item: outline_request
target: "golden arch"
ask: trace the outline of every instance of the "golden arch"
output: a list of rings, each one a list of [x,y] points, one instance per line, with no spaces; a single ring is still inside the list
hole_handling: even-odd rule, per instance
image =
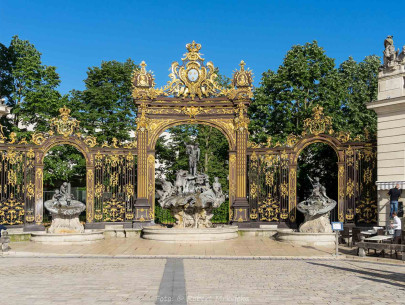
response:
[[[325,134],[321,134],[316,136],[305,137],[296,143],[292,150],[292,159],[291,157],[292,164],[290,165],[290,184],[289,189],[290,197],[289,210],[293,220],[295,221],[296,217],[296,210],[297,178],[296,174],[298,157],[305,148],[313,144],[318,143],[323,143],[329,145],[335,152],[337,156],[338,160],[338,213],[340,220],[343,214],[344,205],[345,173],[345,155],[344,157],[345,148],[339,140],[329,135]],[[295,173],[291,176],[291,172]]]
[[[241,222],[248,221],[248,203],[246,195],[246,175],[247,159],[246,154],[248,133],[247,128],[248,122],[246,105],[242,102],[236,103],[221,100],[219,105],[211,104],[212,101],[201,101],[195,106],[187,106],[177,105],[167,108],[141,102],[138,108],[137,131],[138,157],[138,183],[137,187],[138,195],[136,204],[137,212],[136,219],[142,221],[151,219],[154,215],[155,179],[155,146],[158,138],[164,131],[173,126],[188,124],[200,124],[210,126],[221,131],[227,139],[229,146],[229,186],[230,190],[229,199],[232,205],[230,216],[235,221]]]
[[[297,164],[297,161],[299,156],[304,149],[310,145],[317,143],[323,143],[329,145],[336,153],[338,160],[338,162],[344,162],[344,158],[343,149],[341,146],[342,145],[336,138],[326,135],[320,135],[316,137],[304,138],[298,142],[296,144],[293,149],[293,164]]]
[[[150,136],[150,146],[149,144],[150,149],[154,150],[157,141],[161,134],[166,130],[170,128],[175,126],[186,125],[204,125],[213,127],[220,131],[226,138],[228,142],[229,148],[230,151],[235,149],[236,143],[235,132],[233,128],[233,122],[227,122],[230,120],[217,121],[206,119],[207,120],[199,119],[194,120],[186,119],[179,119],[168,123],[161,126],[153,132]]]
[[[89,167],[92,163],[91,155],[87,146],[85,143],[76,138],[76,139],[67,138],[62,136],[55,136],[53,137],[48,139],[43,143],[42,148],[42,153],[40,156],[39,162],[37,163],[43,164],[43,161],[46,154],[50,149],[56,146],[61,145],[70,145],[74,147],[80,151],[83,155],[85,158],[87,167],[88,165]]]
[[[155,207],[155,159],[154,152],[156,143],[160,135],[166,130],[172,127],[182,125],[195,125],[199,124],[213,127],[219,130],[224,135],[228,142],[229,148],[229,175],[228,173],[229,181],[229,201],[230,203],[234,200],[236,195],[235,193],[236,181],[235,160],[236,138],[232,120],[222,120],[197,119],[193,120],[187,119],[178,119],[162,124],[149,135],[149,148],[150,148],[147,159],[148,166],[147,170],[148,176],[148,201],[151,207],[152,213],[153,214]],[[231,217],[231,203],[229,205],[229,214]],[[153,125],[153,120],[150,124]]]
[[[83,154],[86,161],[86,181],[87,191],[86,208],[87,220],[92,219],[94,204],[94,196],[93,191],[94,187],[93,170],[93,161],[92,156],[86,144],[78,138],[66,137],[59,135],[57,135],[47,139],[41,144],[41,148],[38,152],[35,173],[35,189],[36,187],[35,196],[35,214],[36,212],[35,220],[37,224],[42,223],[43,205],[43,174],[44,164],[43,162],[47,152],[52,148],[59,145],[70,145],[74,147]]]

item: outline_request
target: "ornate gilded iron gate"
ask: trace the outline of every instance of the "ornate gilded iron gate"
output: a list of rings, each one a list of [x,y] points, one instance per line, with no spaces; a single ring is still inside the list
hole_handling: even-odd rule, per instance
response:
[[[135,188],[136,186],[136,157],[130,151],[126,154],[106,153],[98,153],[94,156],[95,160],[95,214],[94,218],[96,222],[115,222],[132,221],[134,218],[134,206],[136,198]]]
[[[376,223],[378,219],[377,191],[375,182],[377,177],[377,154],[376,147],[370,144],[366,144],[362,149],[356,150],[357,159],[355,165],[355,167],[357,174],[356,184],[358,187],[354,210],[355,210],[355,221],[359,224],[365,224]]]
[[[289,217],[288,210],[288,155],[279,151],[275,151],[269,154],[257,155],[255,151],[248,157],[248,171],[249,189],[248,196],[250,204],[250,219],[254,221],[277,222],[281,220],[285,221]]]
[[[199,52],[201,45],[194,42],[189,44],[181,64],[174,62],[168,85],[163,88],[156,88],[152,73],[146,71],[146,64],[142,61],[140,69],[133,72],[133,97],[138,109],[136,142],[119,145],[115,139],[111,144],[97,142],[95,137],[78,132],[79,122],[70,116],[70,110],[65,107],[60,109],[60,116],[51,120],[51,129],[46,133],[34,133],[31,139],[18,139],[13,132],[7,139],[0,128],[0,151],[1,155],[0,182],[0,223],[11,225],[42,225],[43,215],[43,159],[50,148],[65,144],[75,146],[86,158],[86,224],[97,222],[137,222],[152,221],[155,214],[155,145],[160,134],[170,127],[185,124],[205,124],[219,129],[227,138],[229,145],[229,220],[238,223],[261,222],[287,222],[293,225],[296,221],[297,187],[297,160],[302,150],[309,145],[318,142],[330,145],[338,154],[338,219],[345,222],[372,223],[377,221],[376,191],[374,183],[376,178],[376,159],[375,146],[367,142],[367,137],[354,137],[344,132],[335,133],[332,129],[332,118],[324,115],[322,107],[314,107],[313,117],[303,121],[305,131],[300,135],[289,135],[284,143],[272,143],[271,138],[264,144],[253,144],[248,142],[248,107],[253,97],[253,74],[241,60],[240,67],[233,75],[231,88],[223,88],[217,81],[214,65],[210,62],[205,63]]]
[[[15,133],[11,133],[9,138],[5,137],[0,127],[0,152],[1,156],[0,169],[0,224],[11,225],[20,225],[41,227],[43,219],[43,178],[44,158],[46,154],[52,147],[60,145],[72,145],[82,153],[86,161],[86,219],[88,224],[93,222],[136,221],[145,221],[141,217],[137,217],[137,210],[134,206],[136,195],[135,191],[137,179],[136,157],[137,153],[136,142],[120,144],[114,139],[111,145],[106,143],[98,145],[95,137],[82,134],[79,130],[79,122],[70,116],[70,109],[62,107],[59,116],[51,120],[51,129],[45,133],[34,133],[30,139],[18,139]]]
[[[0,224],[11,225],[22,225],[26,222],[30,223],[34,221],[34,199],[35,185],[34,158],[35,156],[33,150],[25,150],[21,151],[13,148],[8,148],[10,149],[1,151],[0,175],[0,197]]]
[[[359,136],[352,138],[350,134],[344,132],[334,133],[331,127],[332,123],[332,118],[324,115],[322,107],[315,107],[313,117],[304,121],[305,130],[301,136],[289,135],[285,143],[273,143],[259,144],[249,143],[248,156],[248,193],[250,216],[252,222],[287,222],[291,224],[296,221],[297,187],[297,164],[298,158],[303,149],[312,144],[319,142],[327,144],[336,151],[338,158],[338,205],[337,216],[338,220],[347,223],[368,224],[377,223],[376,185],[376,144],[366,142]]]
[[[200,53],[201,45],[194,42],[186,45],[187,52],[180,62],[172,62],[170,80],[164,88],[155,88],[154,75],[146,70],[146,63],[142,62],[139,70],[134,71],[133,78],[133,97],[138,108],[137,128],[138,140],[138,196],[136,205],[145,209],[145,215],[156,215],[164,221],[165,215],[160,215],[161,211],[155,205],[155,180],[154,169],[155,147],[157,139],[164,131],[173,126],[187,124],[203,124],[214,127],[221,131],[228,140],[230,157],[229,162],[230,209],[229,213],[231,221],[240,222],[249,222],[249,204],[246,197],[247,193],[247,152],[248,128],[249,120],[247,114],[247,109],[253,97],[253,75],[251,71],[245,68],[245,63],[241,61],[239,70],[235,71],[230,88],[222,87],[218,80],[215,67],[212,62],[206,62]]]

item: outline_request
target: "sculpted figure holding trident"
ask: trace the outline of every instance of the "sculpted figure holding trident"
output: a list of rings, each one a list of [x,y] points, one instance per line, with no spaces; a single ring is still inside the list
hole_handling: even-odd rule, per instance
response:
[[[186,146],[186,152],[189,156],[189,171],[191,175],[195,176],[197,173],[197,164],[199,160],[200,156],[200,150],[198,144],[192,145],[190,144]]]

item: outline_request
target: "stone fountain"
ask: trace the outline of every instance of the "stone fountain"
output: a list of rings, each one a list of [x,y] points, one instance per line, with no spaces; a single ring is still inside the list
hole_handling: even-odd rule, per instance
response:
[[[75,199],[71,193],[71,184],[67,182],[64,182],[58,191],[57,189],[51,200],[45,201],[44,206],[50,213],[52,217],[52,222],[46,233],[32,233],[31,240],[36,242],[53,243],[71,243],[90,242],[104,238],[104,237],[102,232],[85,231],[83,224],[80,223],[79,216],[86,208],[85,204]]]
[[[157,190],[158,202],[162,208],[168,209],[176,220],[174,228],[168,228],[156,226],[143,228],[143,238],[149,239],[171,241],[183,241],[185,242],[211,240],[220,240],[229,239],[237,237],[237,226],[220,226],[216,227],[212,224],[213,210],[225,202],[226,197],[222,190],[218,177],[214,177],[214,182],[211,187],[208,174],[197,172],[197,166],[200,155],[200,151],[198,144],[192,145],[186,145],[186,151],[189,156],[189,171],[183,170],[177,171],[175,184],[165,180],[161,180],[162,190]]]
[[[312,185],[312,190],[311,194],[308,198],[297,205],[297,209],[304,214],[305,218],[304,223],[301,224],[299,228],[299,232],[295,232],[290,229],[279,229],[277,233],[277,239],[301,245],[328,246],[335,246],[335,235],[332,230],[330,222],[330,211],[334,209],[337,203],[337,202],[326,195],[326,189],[319,181],[318,176],[313,179],[309,178]]]

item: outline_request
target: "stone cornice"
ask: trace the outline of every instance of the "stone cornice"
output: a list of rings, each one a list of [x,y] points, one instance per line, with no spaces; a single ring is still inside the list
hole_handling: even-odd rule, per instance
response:
[[[377,114],[394,112],[403,111],[405,111],[405,96],[401,96],[399,97],[392,98],[381,100],[379,100],[373,101],[367,104],[366,107],[375,111]]]

